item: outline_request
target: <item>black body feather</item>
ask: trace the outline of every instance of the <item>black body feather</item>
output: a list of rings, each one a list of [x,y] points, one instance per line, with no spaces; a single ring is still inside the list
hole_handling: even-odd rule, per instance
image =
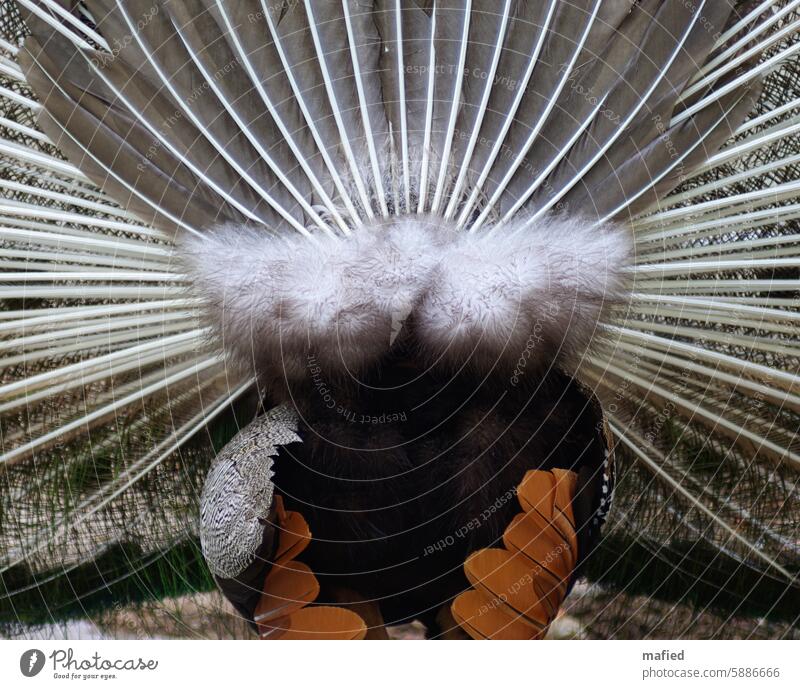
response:
[[[468,585],[462,569],[465,558],[476,549],[497,545],[506,526],[520,509],[515,489],[528,470],[538,468],[587,469],[593,483],[601,479],[604,450],[600,418],[592,403],[575,382],[556,370],[532,378],[482,377],[466,372],[453,374],[419,367],[409,352],[396,354],[365,380],[334,383],[311,358],[308,381],[290,391],[301,417],[301,442],[282,447],[276,462],[275,489],[284,496],[288,508],[300,511],[309,522],[314,539],[303,557],[324,584],[346,587],[378,600],[387,623],[430,616]],[[586,507],[576,515],[584,533],[589,531],[598,492],[586,489]]]

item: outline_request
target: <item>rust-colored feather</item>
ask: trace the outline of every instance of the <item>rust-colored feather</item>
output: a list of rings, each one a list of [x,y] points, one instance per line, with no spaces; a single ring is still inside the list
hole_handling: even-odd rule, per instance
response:
[[[472,638],[480,640],[487,639],[500,640],[539,639],[542,634],[523,622],[508,615],[503,611],[489,605],[485,597],[479,591],[471,590],[459,595],[454,601],[452,607],[453,616],[458,623]]]
[[[308,523],[300,512],[286,511],[281,496],[275,495],[274,499],[276,519],[279,531],[279,539],[274,565],[264,581],[263,592],[255,610],[254,616],[261,638],[268,640],[332,639],[347,640],[363,639],[366,634],[366,625],[359,615],[347,609],[328,606],[308,606],[315,601],[320,592],[319,582],[309,567],[305,564],[292,559],[301,553],[311,542],[311,534]]]
[[[571,503],[576,490],[577,476],[574,472],[562,470],[545,471],[535,470],[527,473],[518,488],[518,497],[524,512],[516,516],[503,534],[504,548],[490,548],[477,551],[466,560],[464,570],[474,589],[463,593],[454,600],[451,610],[454,618],[471,637],[478,639],[542,639],[565,597],[578,557],[575,521]]]
[[[344,608],[328,606],[314,606],[301,609],[284,618],[274,621],[267,637],[261,637],[273,640],[362,640],[366,635],[366,625],[361,617],[355,613]]]
[[[263,593],[255,610],[254,619],[260,626],[264,623],[272,621],[292,614],[315,600],[319,594],[320,589],[318,581],[308,566],[300,562],[291,561],[283,565],[275,565],[265,580]]]
[[[285,563],[299,555],[311,543],[311,533],[308,523],[300,513],[285,510],[281,496],[275,495],[275,501],[279,532],[279,540],[275,558],[277,564]]]

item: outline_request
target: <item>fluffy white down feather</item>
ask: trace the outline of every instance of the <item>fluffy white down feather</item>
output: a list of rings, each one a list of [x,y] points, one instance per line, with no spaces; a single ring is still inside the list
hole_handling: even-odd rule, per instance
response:
[[[271,379],[296,379],[307,375],[309,355],[330,374],[356,375],[389,353],[399,322],[408,321],[419,355],[446,365],[462,366],[466,361],[482,370],[513,365],[524,352],[527,362],[571,368],[590,343],[607,309],[625,299],[625,268],[633,251],[629,229],[610,225],[592,228],[579,220],[551,219],[526,232],[512,225],[479,235],[460,234],[439,217],[401,216],[361,229],[346,238],[317,237],[316,243],[302,237],[279,236],[238,226],[223,226],[203,238],[187,238],[181,252],[195,295],[201,298],[208,323],[233,363]]]

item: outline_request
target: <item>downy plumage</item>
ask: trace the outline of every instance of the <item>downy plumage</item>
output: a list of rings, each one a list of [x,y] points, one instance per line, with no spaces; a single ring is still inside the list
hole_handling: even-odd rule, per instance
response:
[[[798,1],[546,0],[189,1],[21,0],[2,3],[0,256],[2,355],[2,607],[6,620],[31,617],[65,577],[75,595],[52,605],[54,618],[117,591],[123,579],[160,592],[210,584],[189,566],[168,586],[175,551],[197,542],[200,489],[212,453],[258,413],[281,404],[297,410],[301,442],[281,447],[274,458],[275,488],[308,518],[314,538],[307,556],[317,571],[345,577],[382,603],[387,621],[426,617],[466,586],[460,564],[473,549],[496,542],[514,511],[505,502],[455,546],[423,556],[513,490],[530,467],[576,467],[582,494],[584,571],[592,578],[666,597],[665,581],[702,605],[793,618],[798,598],[798,266]],[[599,547],[596,520],[608,511],[601,416],[605,415],[617,453],[617,502]]]

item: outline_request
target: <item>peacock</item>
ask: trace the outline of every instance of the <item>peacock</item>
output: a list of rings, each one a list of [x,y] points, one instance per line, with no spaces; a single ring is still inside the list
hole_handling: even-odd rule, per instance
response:
[[[0,441],[0,621],[6,629],[93,614],[104,607],[219,588],[229,615],[263,638],[385,638],[391,626],[418,619],[430,638],[541,639],[589,581],[613,599],[592,624],[613,638],[613,603],[658,611],[658,635],[796,636],[800,614],[800,374],[800,56],[800,0],[3,0],[0,11]],[[694,611],[690,623],[664,622],[680,604]],[[722,621],[709,632],[696,626],[705,612]]]

